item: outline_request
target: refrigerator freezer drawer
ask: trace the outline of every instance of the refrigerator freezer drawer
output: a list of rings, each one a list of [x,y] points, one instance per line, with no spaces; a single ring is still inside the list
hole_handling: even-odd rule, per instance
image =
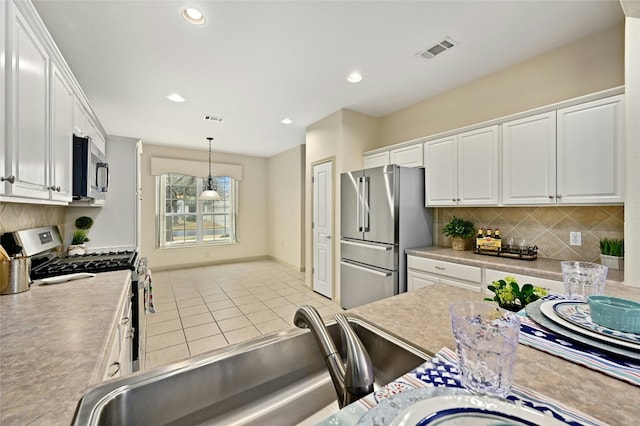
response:
[[[369,265],[374,265],[383,269],[394,270],[398,270],[398,260],[397,247],[392,245],[385,244],[381,244],[345,239],[341,239],[341,258]]]
[[[341,307],[348,309],[359,306],[392,296],[398,293],[397,282],[397,271],[388,271],[365,265],[356,264],[343,260],[340,267],[341,273]]]

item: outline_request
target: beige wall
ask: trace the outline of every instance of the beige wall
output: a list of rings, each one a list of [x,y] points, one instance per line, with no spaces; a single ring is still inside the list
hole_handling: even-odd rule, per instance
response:
[[[313,172],[313,165],[329,160],[334,161],[333,168],[334,172],[333,179],[334,206],[333,247],[334,256],[333,271],[333,288],[334,300],[339,301],[340,288],[339,269],[340,247],[339,243],[340,231],[340,188],[339,179],[342,172],[360,169],[363,165],[362,152],[372,148],[372,144],[375,144],[379,134],[378,119],[369,116],[343,109],[332,114],[307,128],[306,139],[306,198],[305,202],[306,210],[305,228],[306,242],[306,284],[312,286],[313,247],[312,228],[313,207],[312,198],[313,190],[311,179]]]
[[[304,234],[303,230],[304,218],[304,177],[305,145],[300,145],[268,159],[268,208],[267,212],[269,255],[278,261],[289,265],[299,270],[304,270]]]
[[[243,180],[239,183],[238,220],[237,224],[239,243],[230,245],[184,248],[160,249],[155,247],[155,220],[156,196],[155,177],[150,174],[150,160],[153,156],[168,158],[207,161],[206,151],[159,146],[143,142],[143,152],[141,160],[141,175],[143,195],[142,208],[142,234],[141,251],[149,260],[150,267],[157,270],[206,264],[268,256],[267,187],[267,159],[223,153],[213,153],[213,162],[240,164],[243,168]]]
[[[380,128],[381,132],[378,148],[478,123],[611,88],[624,85],[624,22],[613,27],[527,60],[381,118]]]

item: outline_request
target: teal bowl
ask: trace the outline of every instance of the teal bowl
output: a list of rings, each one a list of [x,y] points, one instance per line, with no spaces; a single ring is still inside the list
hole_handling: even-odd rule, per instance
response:
[[[588,297],[588,301],[592,321],[601,326],[620,331],[631,333],[640,334],[640,303],[632,300],[607,296],[592,295]]]

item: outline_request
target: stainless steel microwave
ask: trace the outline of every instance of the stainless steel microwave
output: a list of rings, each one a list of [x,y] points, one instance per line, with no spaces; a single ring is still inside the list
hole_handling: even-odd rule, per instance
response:
[[[109,166],[104,155],[89,137],[80,137],[73,134],[73,199],[77,200],[90,199],[98,202],[103,201],[108,190],[109,180]]]

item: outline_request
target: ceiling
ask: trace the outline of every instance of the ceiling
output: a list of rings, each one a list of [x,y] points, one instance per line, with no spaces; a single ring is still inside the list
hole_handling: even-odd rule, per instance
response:
[[[36,8],[86,94],[108,134],[143,138],[144,142],[207,150],[206,137],[214,137],[213,150],[268,158],[305,142],[305,128],[341,108],[375,116],[382,116],[618,23],[625,17],[618,0],[522,1],[197,1],[32,0]],[[207,25],[199,29],[182,21],[179,10],[186,5],[199,8],[208,18]],[[415,55],[446,37],[458,45],[428,61]],[[355,85],[346,81],[347,74],[358,70],[364,79]],[[187,99],[182,103],[170,102],[165,96],[175,92]],[[203,121],[205,114],[225,118],[224,122]],[[287,116],[294,122],[286,126],[280,121]]]

